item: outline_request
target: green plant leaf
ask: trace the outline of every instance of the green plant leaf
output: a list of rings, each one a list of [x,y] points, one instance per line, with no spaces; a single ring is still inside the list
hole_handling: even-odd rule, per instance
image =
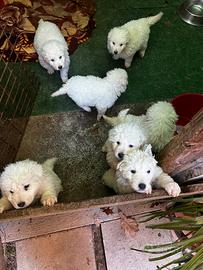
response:
[[[199,267],[198,266],[202,265],[203,261],[203,248],[202,246],[194,256],[193,256],[191,260],[190,260],[182,266],[181,270],[195,270]]]

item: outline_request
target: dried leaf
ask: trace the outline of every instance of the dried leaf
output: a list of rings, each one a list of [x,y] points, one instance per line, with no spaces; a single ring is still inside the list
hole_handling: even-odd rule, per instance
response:
[[[135,236],[136,234],[139,230],[138,224],[136,220],[132,218],[127,217],[127,216],[120,211],[119,213],[121,220],[120,219],[121,224],[121,227],[124,232],[126,236]]]
[[[105,213],[107,214],[105,215],[109,215],[113,214],[113,209],[112,209],[109,207],[105,207],[100,209]]]

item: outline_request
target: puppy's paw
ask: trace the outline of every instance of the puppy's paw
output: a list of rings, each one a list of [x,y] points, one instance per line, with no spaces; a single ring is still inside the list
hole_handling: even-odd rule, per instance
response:
[[[57,204],[57,197],[55,196],[46,196],[48,197],[44,197],[41,199],[41,203],[44,205],[42,206],[53,206],[56,202]]]
[[[171,183],[168,183],[165,187],[165,189],[169,195],[175,197],[179,196],[179,195],[181,191],[181,189],[179,185],[175,182]]]
[[[66,76],[61,76],[61,78],[64,84],[65,83],[66,83],[68,79],[68,77]]]
[[[139,51],[139,54],[142,59],[145,55],[145,50],[141,50],[143,51]]]
[[[152,192],[152,187],[150,186],[146,191],[145,193],[147,194],[151,194]]]
[[[101,115],[97,115],[97,121],[100,121],[101,120],[103,116]]]
[[[125,61],[125,68],[128,68],[132,65],[130,63],[126,63]]]
[[[54,69],[48,69],[47,71],[49,75],[50,73],[50,75],[54,73]]]
[[[2,204],[0,204],[0,213],[3,213],[5,209],[4,205]]]

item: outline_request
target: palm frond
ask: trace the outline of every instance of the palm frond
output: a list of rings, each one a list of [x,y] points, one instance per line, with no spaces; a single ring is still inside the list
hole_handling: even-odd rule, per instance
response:
[[[156,229],[162,229],[180,231],[187,231],[190,238],[186,236],[182,239],[174,242],[164,244],[154,245],[148,245],[144,247],[144,250],[141,250],[134,248],[131,249],[139,252],[143,252],[151,254],[157,254],[161,255],[156,257],[148,259],[151,261],[159,261],[164,259],[169,258],[175,255],[182,254],[181,256],[176,259],[172,260],[158,268],[159,270],[164,269],[168,269],[168,266],[173,266],[173,270],[192,270],[203,269],[203,199],[202,195],[197,197],[179,198],[173,200],[168,208],[164,210],[153,211],[142,216],[144,218],[141,222],[145,222],[150,221],[154,219],[170,218],[170,222],[168,222],[157,224],[151,224],[146,226],[147,228]],[[178,217],[176,216],[178,212]]]

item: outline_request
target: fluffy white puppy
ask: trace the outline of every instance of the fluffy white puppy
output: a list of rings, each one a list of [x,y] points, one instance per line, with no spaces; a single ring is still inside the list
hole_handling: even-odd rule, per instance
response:
[[[35,34],[34,41],[34,47],[37,52],[40,65],[45,68],[49,74],[53,74],[55,70],[60,70],[60,75],[63,82],[66,82],[68,78],[68,73],[70,61],[68,50],[68,46],[58,26],[53,23],[40,19],[38,27]]]
[[[151,194],[153,186],[157,188],[161,188],[165,189],[167,193],[171,196],[175,197],[179,195],[181,191],[179,186],[168,174],[164,173],[162,169],[158,166],[156,161],[152,154],[150,145],[148,145],[145,150],[133,150],[123,157],[125,158],[118,165],[116,171],[112,169],[109,170],[104,174],[103,179],[104,183],[109,187],[114,189],[116,193],[122,194],[123,193],[130,193],[135,191],[141,193]]]
[[[139,51],[140,57],[144,57],[148,42],[150,31],[150,27],[154,24],[160,20],[163,14],[162,11],[155,16],[133,20],[119,27],[114,28],[108,33],[107,44],[108,51],[112,54],[114,59],[116,60],[120,58],[125,60],[125,67],[127,68],[131,66],[131,63],[136,52]]]
[[[129,123],[122,123],[118,125],[117,125],[109,131],[108,139],[102,148],[102,152],[107,152],[106,157],[107,162],[111,168],[116,169],[118,164],[124,157],[127,153],[133,149],[138,149],[145,145],[146,141],[147,143],[147,138],[145,134],[145,130],[135,123],[131,123],[127,122]]]
[[[128,77],[127,72],[123,69],[118,68],[107,72],[106,77],[102,78],[90,75],[88,76],[74,76],[69,79],[58,91],[54,92],[51,96],[53,97],[61,95],[66,94],[80,107],[89,113],[91,111],[91,107],[96,107],[98,114],[97,119],[99,120],[105,113],[108,108],[112,107],[115,102],[121,94],[126,90],[128,82]]]
[[[61,181],[58,177],[53,170],[54,164],[57,159],[53,158],[49,159],[42,164],[38,164],[37,162],[29,160],[19,161],[15,163],[10,164],[5,168],[0,177],[0,188],[3,196],[0,200],[0,213],[13,207],[17,209],[25,208],[32,204],[36,199],[41,198],[41,203],[45,206],[51,206],[57,202],[57,197],[60,191],[62,191]]]
[[[157,152],[164,148],[164,147],[172,138],[176,128],[177,115],[173,107],[170,103],[162,101],[164,102],[158,102],[149,107],[145,115],[135,116],[131,114],[127,114],[129,109],[123,110],[119,113],[117,117],[111,117],[103,116],[104,120],[113,127],[109,132],[108,138],[102,149],[103,152],[107,152],[106,158],[108,163],[110,167],[116,169],[118,163],[132,148],[137,149],[142,148],[146,144],[151,144],[153,151]]]

